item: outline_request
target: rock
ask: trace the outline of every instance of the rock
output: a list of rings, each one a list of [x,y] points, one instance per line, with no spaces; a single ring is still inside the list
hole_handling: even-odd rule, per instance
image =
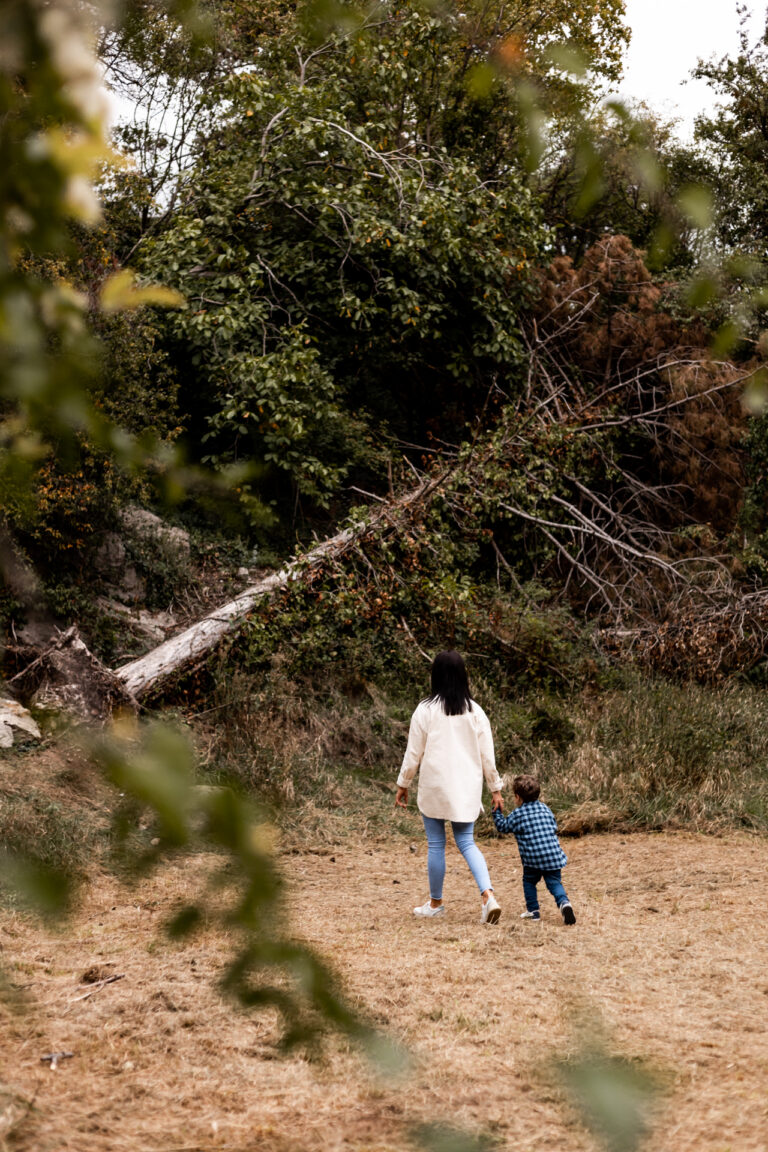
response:
[[[122,573],[119,584],[113,588],[114,596],[125,603],[129,604],[143,600],[146,595],[146,582],[131,564]]]
[[[113,532],[107,532],[95,556],[95,567],[100,574],[109,577],[121,573],[125,564],[126,554],[125,546],[119,535]]]
[[[98,573],[111,583],[111,595],[125,604],[140,602],[145,599],[147,590],[145,581],[128,559],[128,550],[122,536],[117,532],[107,532],[95,556],[95,566]],[[167,524],[157,515],[145,509],[133,506],[121,512],[121,520],[127,534],[152,542],[160,550],[172,555],[178,560],[187,560],[190,552],[189,534],[184,530]],[[152,638],[163,639],[162,633],[155,633]]]
[[[145,581],[141,578],[133,565],[127,563],[127,552],[124,542],[117,533],[108,532],[96,553],[94,563],[97,573],[110,582],[114,596],[125,604],[142,600],[146,593]]]
[[[126,528],[141,537],[155,538],[170,550],[185,556],[189,556],[190,548],[189,534],[183,528],[168,525],[157,515],[147,510],[133,506],[124,510],[121,514],[122,521]]]
[[[238,568],[236,573],[237,577],[242,579],[246,579],[250,577],[250,572],[248,568],[244,567]]]
[[[36,687],[33,702],[36,706],[57,711],[63,710],[84,721],[103,721],[110,717],[116,708],[136,709],[136,701],[114,674],[104,667],[90,651],[79,636],[76,625],[64,632],[26,669],[17,678],[22,685],[28,681]]]
[[[40,738],[41,734],[38,726],[28,711],[16,701],[7,697],[0,697],[0,748],[10,748],[14,742],[15,729],[36,739]]]
[[[117,600],[104,597],[98,597],[97,604],[104,612],[117,618],[137,634],[153,643],[160,643],[165,639],[168,633],[173,631],[177,625],[176,617],[170,612],[162,612],[153,613],[145,609],[133,610]]]

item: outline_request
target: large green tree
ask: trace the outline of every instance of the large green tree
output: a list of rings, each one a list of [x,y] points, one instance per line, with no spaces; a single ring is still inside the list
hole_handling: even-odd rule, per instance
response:
[[[630,33],[624,22],[624,0],[576,6],[563,0],[512,0],[473,0],[456,8],[422,0],[359,3],[307,0],[296,7],[281,0],[211,0],[202,6],[212,35],[196,46],[188,28],[170,13],[160,14],[152,0],[135,0],[124,26],[105,34],[100,48],[108,81],[133,109],[131,121],[117,129],[120,143],[137,161],[140,180],[131,179],[123,198],[135,218],[126,238],[126,253],[146,231],[155,232],[177,200],[179,174],[189,159],[204,98],[228,73],[263,64],[265,51],[295,66],[298,43],[302,40],[316,76],[319,56],[330,69],[340,44],[369,32],[366,54],[357,53],[356,100],[379,102],[394,126],[406,128],[416,119],[426,143],[465,152],[486,178],[509,165],[515,152],[529,148],[533,105],[556,118],[567,119],[576,107],[587,107],[601,91],[618,79]],[[428,35],[403,36],[404,26],[414,33],[414,15],[423,16]],[[581,78],[562,64],[564,56],[576,65]],[[408,63],[398,74],[390,65],[398,60]]]
[[[147,257],[147,266],[183,291],[189,306],[173,320],[174,335],[190,359],[185,390],[188,405],[207,420],[211,456],[262,459],[289,478],[295,488],[321,499],[333,490],[350,461],[365,462],[365,437],[383,432],[420,443],[429,433],[459,440],[494,379],[501,388],[512,387],[521,362],[518,314],[530,296],[529,270],[547,236],[519,165],[509,163],[489,179],[463,150],[453,151],[432,133],[430,116],[419,100],[430,58],[461,23],[412,9],[387,26],[386,35],[366,29],[336,38],[318,50],[297,34],[266,50],[256,66],[213,88],[208,96],[209,120],[197,164],[184,189],[184,206]]]

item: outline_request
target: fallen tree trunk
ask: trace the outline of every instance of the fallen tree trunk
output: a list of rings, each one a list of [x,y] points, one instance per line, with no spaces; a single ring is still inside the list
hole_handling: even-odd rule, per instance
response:
[[[243,622],[249,612],[262,600],[275,594],[291,582],[314,570],[328,557],[337,558],[384,523],[389,523],[395,532],[400,514],[427,498],[446,479],[446,472],[437,477],[421,483],[397,500],[386,502],[366,520],[349,527],[318,545],[277,572],[262,579],[229,602],[143,656],[115,670],[114,674],[132,697],[139,700],[167,680],[204,657]]]
[[[115,675],[135,698],[139,699],[155,686],[174,675],[186,665],[193,663],[217,646],[225,636],[240,624],[259,600],[273,594],[286,585],[291,577],[291,565],[278,572],[271,574],[250,587],[234,600],[224,605],[143,656],[115,670]]]

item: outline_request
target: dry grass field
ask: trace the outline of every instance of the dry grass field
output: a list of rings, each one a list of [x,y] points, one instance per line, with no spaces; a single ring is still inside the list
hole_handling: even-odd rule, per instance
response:
[[[449,854],[445,919],[417,923],[410,908],[426,896],[422,839],[360,842],[286,856],[292,929],[333,962],[353,1002],[411,1049],[412,1066],[401,1080],[375,1073],[345,1041],[330,1039],[323,1060],[275,1055],[276,1019],[233,1012],[213,987],[229,943],[220,933],[183,946],[165,941],[158,926],[205,865],[204,857],[170,867],[140,890],[128,891],[106,876],[93,882],[67,931],[55,935],[24,917],[4,912],[0,925],[1,954],[14,984],[26,986],[30,1004],[20,1015],[3,1008],[0,1147],[20,1152],[251,1152],[383,1152],[413,1148],[412,1125],[427,1121],[451,1122],[516,1152],[583,1152],[596,1147],[551,1071],[552,1058],[576,1053],[582,1041],[575,1021],[586,1011],[600,1017],[612,1050],[655,1067],[666,1084],[648,1152],[756,1152],[768,1149],[768,922],[765,889],[768,848],[764,840],[745,836],[715,838],[676,834],[590,837],[566,843],[571,861],[564,876],[579,922],[565,929],[545,892],[541,924],[522,923],[516,844],[505,839],[485,845],[503,912],[499,926],[483,927],[469,876],[454,848]],[[92,968],[125,976],[83,999],[82,975]],[[39,1058],[56,1050],[74,1053],[53,1072]]]

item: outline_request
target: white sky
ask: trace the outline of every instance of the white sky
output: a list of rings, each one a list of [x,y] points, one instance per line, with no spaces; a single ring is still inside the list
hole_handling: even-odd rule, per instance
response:
[[[705,83],[687,79],[699,58],[707,59],[735,53],[738,47],[738,19],[735,0],[626,0],[626,20],[633,33],[619,95],[644,100],[662,114],[680,118],[679,134],[687,138],[692,132],[694,118],[699,112],[712,110],[716,97]],[[750,40],[756,39],[762,30],[767,0],[748,0],[748,7],[752,14]]]
[[[626,0],[626,20],[633,33],[625,64],[624,77],[618,93],[621,97],[645,100],[657,111],[670,118],[679,118],[679,134],[686,138],[692,134],[694,118],[699,112],[712,110],[716,97],[704,82],[690,80],[688,76],[700,57],[706,59],[736,53],[738,46],[738,19],[735,0]],[[768,0],[747,0],[747,6],[752,15],[750,23],[751,41],[759,36],[763,28]],[[112,95],[113,119],[130,120],[131,107]]]

